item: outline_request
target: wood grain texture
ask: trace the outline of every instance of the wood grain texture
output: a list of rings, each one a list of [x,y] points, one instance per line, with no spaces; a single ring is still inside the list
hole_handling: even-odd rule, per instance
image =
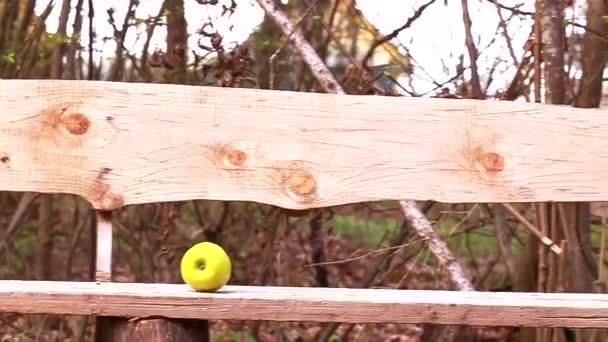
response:
[[[0,80],[0,188],[4,190],[73,193],[84,197],[98,209],[114,209],[128,204],[199,199],[256,201],[293,209],[300,209],[386,199],[434,200],[448,202],[598,201],[608,199],[608,114],[606,110],[577,108],[526,103],[398,97],[354,96],[153,84],[116,83],[92,81],[28,80]]]
[[[287,287],[226,286],[216,293],[198,293],[181,284],[152,284],[72,282],[16,281],[0,281],[0,312],[10,312],[30,314],[64,314],[113,316],[162,317],[196,319],[261,320],[367,323],[420,323],[506,326],[555,327],[559,326],[608,328],[608,294],[525,293],[507,293],[464,291],[441,291]]]

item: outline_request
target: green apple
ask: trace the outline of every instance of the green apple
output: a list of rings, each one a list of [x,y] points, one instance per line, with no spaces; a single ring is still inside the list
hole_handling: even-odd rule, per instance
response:
[[[216,244],[204,241],[196,244],[186,251],[181,260],[180,267],[181,275],[185,283],[193,289],[197,291],[211,292],[216,291],[228,283],[231,275],[231,261],[229,257],[222,247]]]

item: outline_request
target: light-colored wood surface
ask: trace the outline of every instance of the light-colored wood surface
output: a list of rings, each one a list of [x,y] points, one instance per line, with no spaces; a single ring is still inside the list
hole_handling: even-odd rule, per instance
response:
[[[97,210],[96,215],[96,249],[95,253],[96,271],[95,281],[111,281],[112,277],[112,260],[113,242],[112,237],[113,237],[112,214],[111,212],[101,211]]]
[[[0,189],[18,191],[65,192],[81,195],[99,209],[113,209],[127,204],[194,199],[240,200],[261,202],[296,209],[387,199],[437,200],[446,202],[599,201],[608,199],[608,111],[507,102],[395,97],[353,96],[170,85],[50,80],[0,80]]]
[[[197,293],[180,284],[149,284],[74,282],[0,281],[0,312],[100,315],[115,316],[159,316],[177,318],[335,322],[368,323],[423,323],[480,325],[486,326],[587,327],[599,327],[608,328],[608,295],[539,293],[509,293],[458,291],[433,291],[366,289],[308,288],[239,286],[228,286],[215,293]]]

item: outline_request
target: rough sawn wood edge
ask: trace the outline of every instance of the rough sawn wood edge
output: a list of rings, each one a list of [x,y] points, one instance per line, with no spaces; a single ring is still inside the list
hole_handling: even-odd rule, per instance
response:
[[[156,316],[174,318],[241,320],[308,321],[318,322],[460,324],[486,326],[503,326],[608,328],[608,294],[535,293],[403,290],[287,287],[227,286],[215,293],[196,293],[183,284],[154,284],[29,281],[0,281],[0,311],[27,314],[67,314],[136,317]]]

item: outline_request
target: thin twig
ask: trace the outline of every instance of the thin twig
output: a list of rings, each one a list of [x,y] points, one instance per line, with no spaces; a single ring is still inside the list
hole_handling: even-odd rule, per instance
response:
[[[572,21],[567,21],[566,24],[574,27],[581,28],[590,33],[603,40],[608,40],[608,35],[605,34],[590,27],[586,25],[577,23]]]
[[[514,51],[511,40],[508,33],[508,29],[505,21],[502,14],[502,10],[500,6],[497,2],[495,2],[498,18],[499,16],[499,26],[500,26],[502,30],[503,36],[507,45],[509,52],[514,63],[514,65],[519,65],[519,63]]]
[[[499,7],[499,8],[507,10],[513,13],[514,14],[521,15],[530,16],[534,15],[534,13],[520,10],[516,7],[520,7],[521,5],[514,6],[510,6],[504,5],[500,3],[496,0],[487,0],[487,1],[492,3]]]
[[[417,239],[415,240],[413,239],[405,243],[402,243],[398,245],[394,245],[387,247],[374,250],[355,257],[351,257],[334,261],[329,261],[317,263],[311,263],[305,266],[308,267],[312,267],[320,265],[332,265],[343,264],[364,259],[370,257],[387,252],[392,251],[399,250],[405,247],[407,247],[421,241]]]
[[[553,242],[550,238],[545,235],[543,235],[539,228],[538,228],[533,224],[527,220],[527,219],[508,203],[503,203],[502,205],[519,221],[538,238],[541,242],[550,247],[553,252],[557,254],[562,254],[562,249]]]
[[[405,24],[400,27],[395,29],[389,34],[374,42],[368,51],[363,59],[362,64],[365,66],[373,54],[376,48],[385,43],[397,37],[399,33],[408,28],[422,15],[426,8],[433,4],[437,0],[431,0],[424,4],[415,10],[414,14],[407,20]]]

